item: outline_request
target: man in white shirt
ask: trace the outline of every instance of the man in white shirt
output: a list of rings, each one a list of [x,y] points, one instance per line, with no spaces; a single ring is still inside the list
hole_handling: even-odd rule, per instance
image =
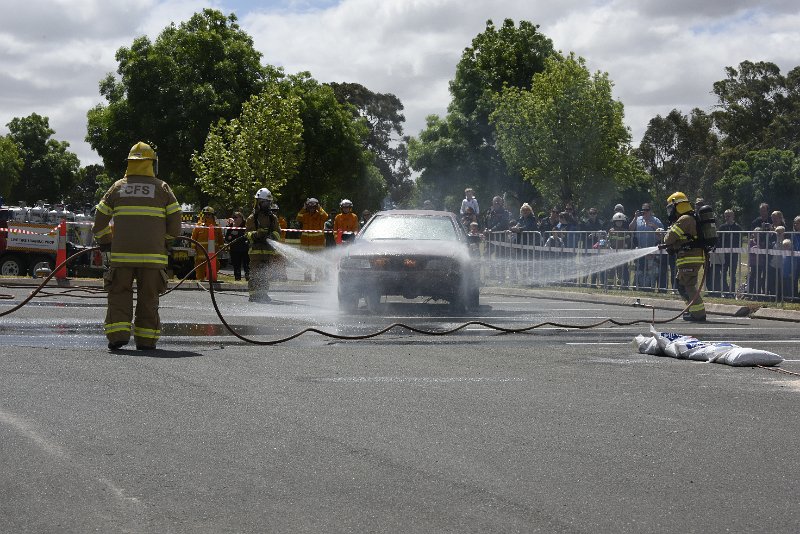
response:
[[[474,190],[471,188],[465,188],[465,197],[462,201],[460,212],[462,216],[465,214],[468,207],[472,208],[476,216],[480,213],[477,199],[474,196]]]

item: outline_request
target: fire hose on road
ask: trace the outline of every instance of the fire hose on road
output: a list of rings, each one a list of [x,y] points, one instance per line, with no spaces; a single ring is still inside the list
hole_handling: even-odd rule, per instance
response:
[[[590,324],[580,325],[550,321],[545,321],[524,327],[512,328],[497,325],[477,320],[464,322],[452,328],[439,330],[427,330],[403,323],[393,323],[379,330],[367,334],[355,335],[345,335],[332,333],[313,327],[306,328],[291,335],[279,339],[265,340],[252,339],[237,332],[226,320],[218,305],[213,282],[209,282],[208,290],[216,315],[230,334],[247,343],[262,346],[272,346],[290,341],[308,333],[314,333],[333,339],[347,341],[364,340],[377,337],[395,329],[402,329],[419,334],[433,336],[445,336],[453,334],[472,326],[480,326],[504,334],[515,334],[524,333],[547,326],[576,330],[587,330],[605,325],[628,326],[643,324],[653,325],[670,323],[681,317],[694,303],[700,295],[700,290],[705,279],[705,271],[693,299],[677,314],[668,318],[659,320],[655,319],[655,307],[647,305],[652,309],[652,318],[623,321],[611,318],[607,318]],[[73,254],[56,267],[23,301],[0,314],[0,318],[6,316],[22,308],[41,292],[58,270],[82,254],[98,250],[100,247],[92,247]],[[206,257],[204,264],[210,263],[212,257],[201,243],[189,237],[181,236],[180,239],[193,243]],[[178,288],[194,271],[193,269],[172,288],[161,295],[165,295]],[[246,236],[242,236],[221,248],[217,253],[221,252]],[[800,376],[799,374],[781,369],[782,372]],[[771,370],[778,370],[767,367],[762,367]],[[74,288],[66,291],[73,291],[78,288]]]
[[[361,340],[373,338],[395,329],[403,329],[423,335],[442,336],[453,334],[470,326],[481,326],[505,334],[523,333],[546,326],[569,329],[590,329],[609,324],[617,326],[630,326],[638,324],[665,324],[677,320],[692,305],[699,295],[699,290],[692,301],[675,316],[659,320],[655,319],[655,308],[651,306],[653,314],[652,319],[639,319],[631,321],[624,321],[608,318],[586,325],[579,325],[549,321],[540,322],[526,327],[512,328],[495,325],[481,321],[470,321],[460,324],[453,328],[440,330],[426,330],[402,323],[394,323],[380,330],[368,334],[356,335],[344,335],[331,333],[312,327],[307,328],[289,336],[274,340],[257,340],[241,335],[227,322],[218,305],[213,281],[208,283],[208,290],[215,312],[223,325],[234,336],[247,343],[268,346],[286,342],[308,333],[315,333],[338,340]],[[1,313],[0,317],[8,315],[22,308],[41,292],[59,269],[82,254],[98,250],[99,246],[82,250],[66,259],[51,272],[28,297],[15,306]],[[175,286],[164,292],[163,296],[175,290],[187,280],[198,267],[211,261],[211,256],[201,243],[189,237],[181,236],[180,239],[193,243],[206,258],[205,262],[198,265],[178,282]],[[238,241],[247,237],[243,236],[222,247],[216,254],[220,253]]]

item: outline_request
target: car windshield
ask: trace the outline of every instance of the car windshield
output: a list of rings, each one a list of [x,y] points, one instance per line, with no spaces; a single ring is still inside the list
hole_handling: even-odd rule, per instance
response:
[[[361,238],[367,240],[424,240],[457,241],[458,235],[450,217],[434,216],[406,215],[378,215],[365,229]]]

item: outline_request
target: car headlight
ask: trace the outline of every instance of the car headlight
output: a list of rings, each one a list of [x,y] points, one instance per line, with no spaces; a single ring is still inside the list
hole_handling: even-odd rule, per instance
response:
[[[371,265],[368,259],[364,258],[344,258],[341,260],[340,267],[347,269],[370,269]]]

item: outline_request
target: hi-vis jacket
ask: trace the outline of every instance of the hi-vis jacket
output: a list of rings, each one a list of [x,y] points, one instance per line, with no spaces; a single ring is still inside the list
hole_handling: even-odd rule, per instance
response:
[[[266,239],[271,239],[275,241],[280,241],[280,227],[277,217],[271,212],[265,213],[257,210],[248,216],[245,225],[246,230],[252,237],[249,252],[249,256],[253,259],[262,256],[269,256],[277,254],[273,246]]]
[[[161,180],[150,176],[130,175],[115,182],[97,205],[94,225],[92,231],[99,245],[111,243],[111,267],[123,267],[166,268],[168,263],[167,245],[181,232],[181,209],[170,187]],[[113,227],[108,225],[113,218]]]
[[[304,206],[296,216],[297,221],[301,223],[302,227],[305,231],[301,233],[300,240],[302,246],[321,247],[325,247],[325,239],[323,231],[325,222],[328,218],[327,212],[320,206],[316,212],[307,212]],[[310,232],[307,230],[319,230],[319,232]]]
[[[345,232],[358,232],[359,228],[358,216],[351,212],[346,214],[342,213],[337,214],[334,219],[333,228],[334,232],[342,231]]]
[[[697,227],[695,219],[692,214],[684,214],[672,225],[669,228],[664,238],[664,242],[667,246],[668,251],[676,254],[676,268],[689,265],[693,266],[702,265],[704,262],[704,252],[702,248],[694,246],[694,243],[697,238]]]
[[[209,236],[209,228],[212,222],[203,217],[197,222],[197,226],[192,230],[192,238],[202,244],[202,246],[208,249]],[[219,252],[220,248],[224,245],[223,240],[223,236],[221,227],[215,226],[214,234],[215,244],[215,252]],[[201,253],[198,246],[193,243],[192,246],[197,251],[196,260],[201,261],[205,261],[204,254]]]

